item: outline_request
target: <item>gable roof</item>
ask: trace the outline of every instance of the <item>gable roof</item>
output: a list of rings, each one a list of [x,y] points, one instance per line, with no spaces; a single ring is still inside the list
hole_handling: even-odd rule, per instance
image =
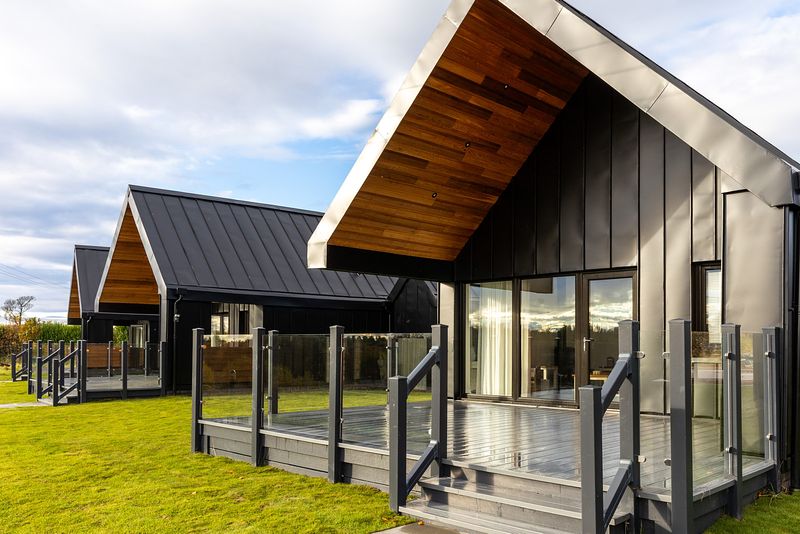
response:
[[[159,292],[173,289],[218,292],[222,301],[229,294],[333,298],[352,300],[385,301],[396,282],[396,278],[343,272],[310,270],[305,265],[306,243],[321,217],[321,213],[278,206],[130,185],[127,194],[116,236],[105,270],[104,283],[112,278],[117,246],[121,239],[126,224],[136,227],[135,237],[141,244],[143,252],[137,261],[142,265],[148,261]],[[102,289],[97,302],[114,302],[114,297],[104,296]]]
[[[453,260],[503,191],[576,88],[573,77],[592,72],[739,183],[772,206],[796,203],[791,177],[800,165],[695,91],[569,5],[558,0],[453,0],[309,241],[308,266],[341,268],[343,252],[355,251],[423,258],[430,265]]]
[[[95,311],[95,300],[109,252],[109,247],[105,247],[85,245],[75,245],[74,250],[72,282],[71,283],[68,319],[80,321],[82,314]]]

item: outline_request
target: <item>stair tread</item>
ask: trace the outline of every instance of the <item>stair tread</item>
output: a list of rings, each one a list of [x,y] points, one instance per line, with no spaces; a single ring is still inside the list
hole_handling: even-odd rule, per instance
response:
[[[490,484],[449,477],[423,479],[418,483],[423,488],[459,494],[481,499],[502,503],[518,507],[577,519],[581,518],[581,505],[580,500],[563,496],[553,496],[524,491],[506,490]],[[612,518],[614,523],[627,520],[629,513],[617,510]]]
[[[458,528],[488,534],[565,534],[565,531],[556,530],[546,527],[542,527],[493,515],[473,511],[453,510],[444,504],[424,501],[420,499],[411,502],[407,506],[399,508],[402,513],[425,520],[436,522]]]

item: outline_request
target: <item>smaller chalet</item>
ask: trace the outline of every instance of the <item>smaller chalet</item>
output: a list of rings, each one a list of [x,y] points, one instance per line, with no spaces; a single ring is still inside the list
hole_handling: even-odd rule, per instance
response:
[[[317,212],[131,185],[127,191],[114,237],[103,268],[93,306],[97,314],[124,314],[154,317],[145,330],[144,343],[162,343],[162,380],[166,390],[185,391],[191,386],[192,328],[201,327],[213,335],[244,334],[259,326],[291,334],[325,333],[331,325],[340,324],[349,332],[408,332],[428,330],[437,320],[437,285],[416,280],[345,272],[311,270],[306,267],[306,243],[323,215]]]

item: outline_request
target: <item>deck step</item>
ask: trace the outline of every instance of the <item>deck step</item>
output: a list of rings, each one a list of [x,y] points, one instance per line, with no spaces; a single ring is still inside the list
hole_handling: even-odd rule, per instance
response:
[[[457,529],[462,532],[488,534],[564,534],[571,531],[558,530],[545,527],[538,527],[529,523],[512,520],[485,513],[458,509],[454,509],[445,504],[418,499],[399,509],[401,513],[436,524],[442,525]]]
[[[562,495],[546,495],[532,491],[517,489],[510,489],[457,477],[444,477],[423,480],[419,484],[425,498],[430,501],[444,504],[452,510],[470,511],[475,510],[497,517],[501,517],[535,526],[554,529],[565,528],[571,531],[579,531],[581,527],[581,507],[580,500]],[[612,520],[612,525],[622,524],[629,519],[629,514],[621,511],[615,514]]]

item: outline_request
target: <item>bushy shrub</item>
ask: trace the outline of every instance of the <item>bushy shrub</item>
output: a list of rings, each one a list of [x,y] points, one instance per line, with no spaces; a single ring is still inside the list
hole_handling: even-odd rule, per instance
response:
[[[122,341],[128,341],[128,336],[129,328],[126,326],[113,326],[113,341],[116,346],[121,346]]]

